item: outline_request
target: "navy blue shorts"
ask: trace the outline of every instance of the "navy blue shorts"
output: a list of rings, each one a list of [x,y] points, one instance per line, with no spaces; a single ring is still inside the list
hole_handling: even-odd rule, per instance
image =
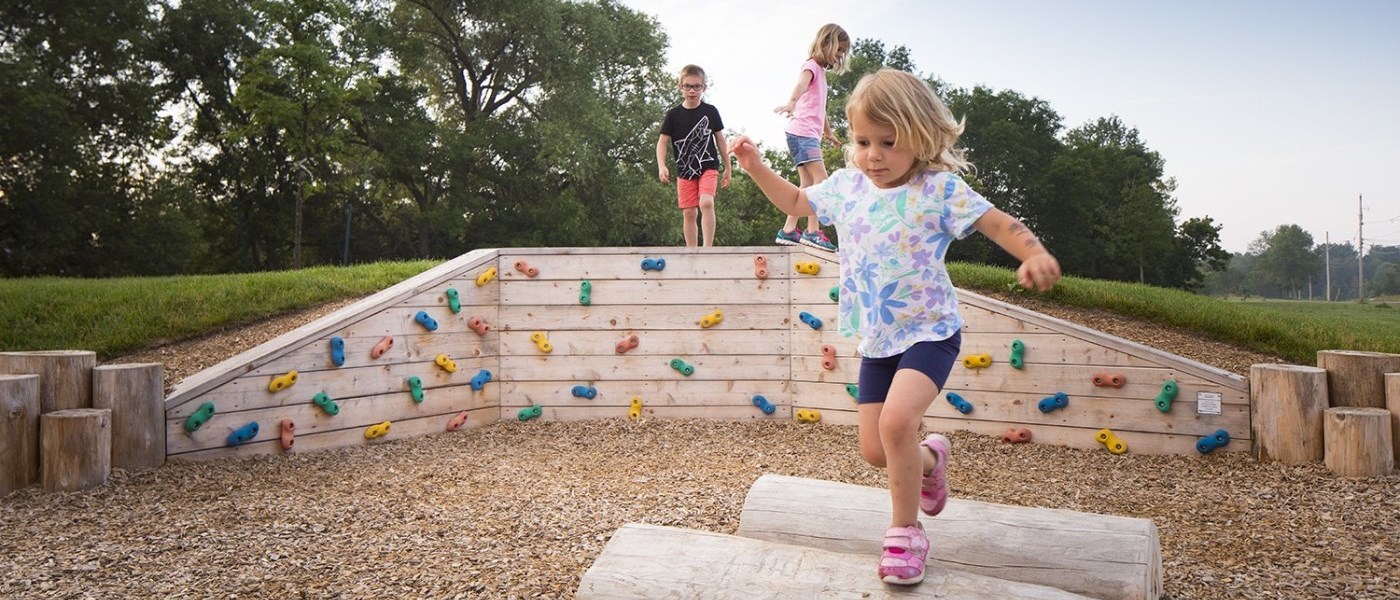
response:
[[[786,139],[791,157],[795,165],[799,166],[809,162],[820,161],[823,157],[819,139],[786,133]]]
[[[913,369],[927,375],[942,391],[960,351],[961,343],[961,330],[948,339],[935,342],[919,342],[901,354],[883,358],[862,358],[858,386],[857,404],[884,403],[894,377],[899,369]]]

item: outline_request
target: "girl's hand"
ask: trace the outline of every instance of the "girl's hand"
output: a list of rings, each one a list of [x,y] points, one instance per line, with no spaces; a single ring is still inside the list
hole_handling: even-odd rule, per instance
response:
[[[793,112],[795,111],[795,102],[790,102],[786,104],[778,107],[774,109],[774,112],[791,118]]]
[[[827,132],[825,138],[830,141],[835,145],[839,147],[844,143],[832,132]]]
[[[1026,289],[1035,289],[1042,292],[1049,290],[1057,283],[1061,276],[1061,271],[1057,260],[1050,253],[1041,252],[1030,257],[1023,261],[1017,271],[1018,281],[1021,286]]]
[[[761,158],[758,148],[747,136],[742,135],[727,143],[731,153],[734,156],[740,167],[747,171],[752,171],[754,166],[760,164]]]

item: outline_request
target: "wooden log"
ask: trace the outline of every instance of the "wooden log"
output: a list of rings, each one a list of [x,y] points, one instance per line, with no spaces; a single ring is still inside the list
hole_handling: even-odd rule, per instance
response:
[[[1161,556],[1156,526],[1151,520],[1050,509],[1009,506],[952,498],[938,518],[921,518],[932,543],[931,562],[940,566],[1008,580],[1048,586],[1098,599],[1157,599],[1162,595]],[[890,515],[888,490],[835,482],[765,474],[754,483],[745,501],[737,534],[754,539],[795,544],[837,552],[878,555]]]
[[[40,415],[62,409],[91,408],[91,371],[97,365],[95,352],[78,350],[56,351],[0,352],[0,374],[38,374],[40,378]]]
[[[103,484],[110,474],[111,458],[111,410],[86,408],[62,410],[44,414],[40,416],[41,478],[44,490],[69,492],[86,489]]]
[[[166,432],[164,418],[163,364],[158,363],[136,363],[98,366],[93,371],[93,408],[112,410],[112,447],[111,467],[129,469],[144,469],[160,467],[164,462],[166,455]]]
[[[916,586],[888,586],[874,576],[880,553],[853,555],[695,530],[631,523],[620,528],[582,578],[575,597],[579,600],[650,600],[658,598],[920,598],[959,599],[1012,598],[1025,599],[1081,599],[1086,597],[1045,586],[1010,581],[954,570],[938,564],[929,565],[924,582]]]
[[[0,498],[39,481],[39,424],[39,375],[0,375]]]
[[[1327,410],[1324,422],[1326,457],[1324,463],[1330,471],[1345,477],[1370,477],[1388,475],[1394,468],[1394,453],[1389,410],[1378,408],[1352,407],[1335,407]]]
[[[1393,460],[1395,465],[1400,465],[1400,373],[1386,373],[1385,378],[1387,408],[1390,414],[1393,450]]]
[[[1317,365],[1327,370],[1328,387],[1331,407],[1344,406],[1385,408],[1385,398],[1384,377],[1385,373],[1400,372],[1400,354],[1354,351],[1324,350],[1317,353]]]
[[[1251,367],[1250,388],[1255,459],[1290,464],[1317,462],[1323,460],[1323,435],[1322,414],[1328,403],[1328,372],[1322,368],[1282,364],[1256,364]]]

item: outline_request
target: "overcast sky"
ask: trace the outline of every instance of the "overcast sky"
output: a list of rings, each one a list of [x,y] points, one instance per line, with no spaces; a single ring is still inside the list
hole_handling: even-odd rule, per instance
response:
[[[816,30],[827,21],[841,24],[855,39],[870,38],[909,48],[917,69],[959,87],[985,86],[1012,90],[1047,101],[1070,129],[1104,116],[1117,115],[1165,159],[1166,175],[1176,179],[1181,219],[1208,215],[1223,225],[1222,246],[1241,253],[1263,231],[1285,224],[1299,224],[1320,243],[1329,231],[1333,243],[1356,242],[1359,194],[1365,202],[1365,241],[1400,246],[1400,1],[1278,2],[1252,1],[1012,1],[950,2],[869,0],[620,0],[624,4],[656,18],[669,38],[668,64],[674,69],[691,62],[704,67],[714,82],[706,98],[719,109],[729,131],[747,133],[776,148],[783,148],[783,119],[771,111],[787,98]]]

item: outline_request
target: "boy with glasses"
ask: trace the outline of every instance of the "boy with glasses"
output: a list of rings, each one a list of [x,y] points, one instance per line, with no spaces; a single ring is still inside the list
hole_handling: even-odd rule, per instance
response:
[[[683,214],[683,231],[687,247],[695,247],[697,243],[697,213],[700,218],[699,230],[705,247],[713,246],[715,227],[714,197],[717,187],[729,187],[733,164],[722,133],[724,127],[717,108],[701,100],[707,85],[704,70],[695,65],[687,65],[681,69],[679,85],[683,98],[682,102],[668,111],[663,119],[656,151],[659,181],[669,185],[670,173],[667,167],[667,146],[675,144],[678,205]],[[726,166],[721,180],[718,171],[721,158]]]

